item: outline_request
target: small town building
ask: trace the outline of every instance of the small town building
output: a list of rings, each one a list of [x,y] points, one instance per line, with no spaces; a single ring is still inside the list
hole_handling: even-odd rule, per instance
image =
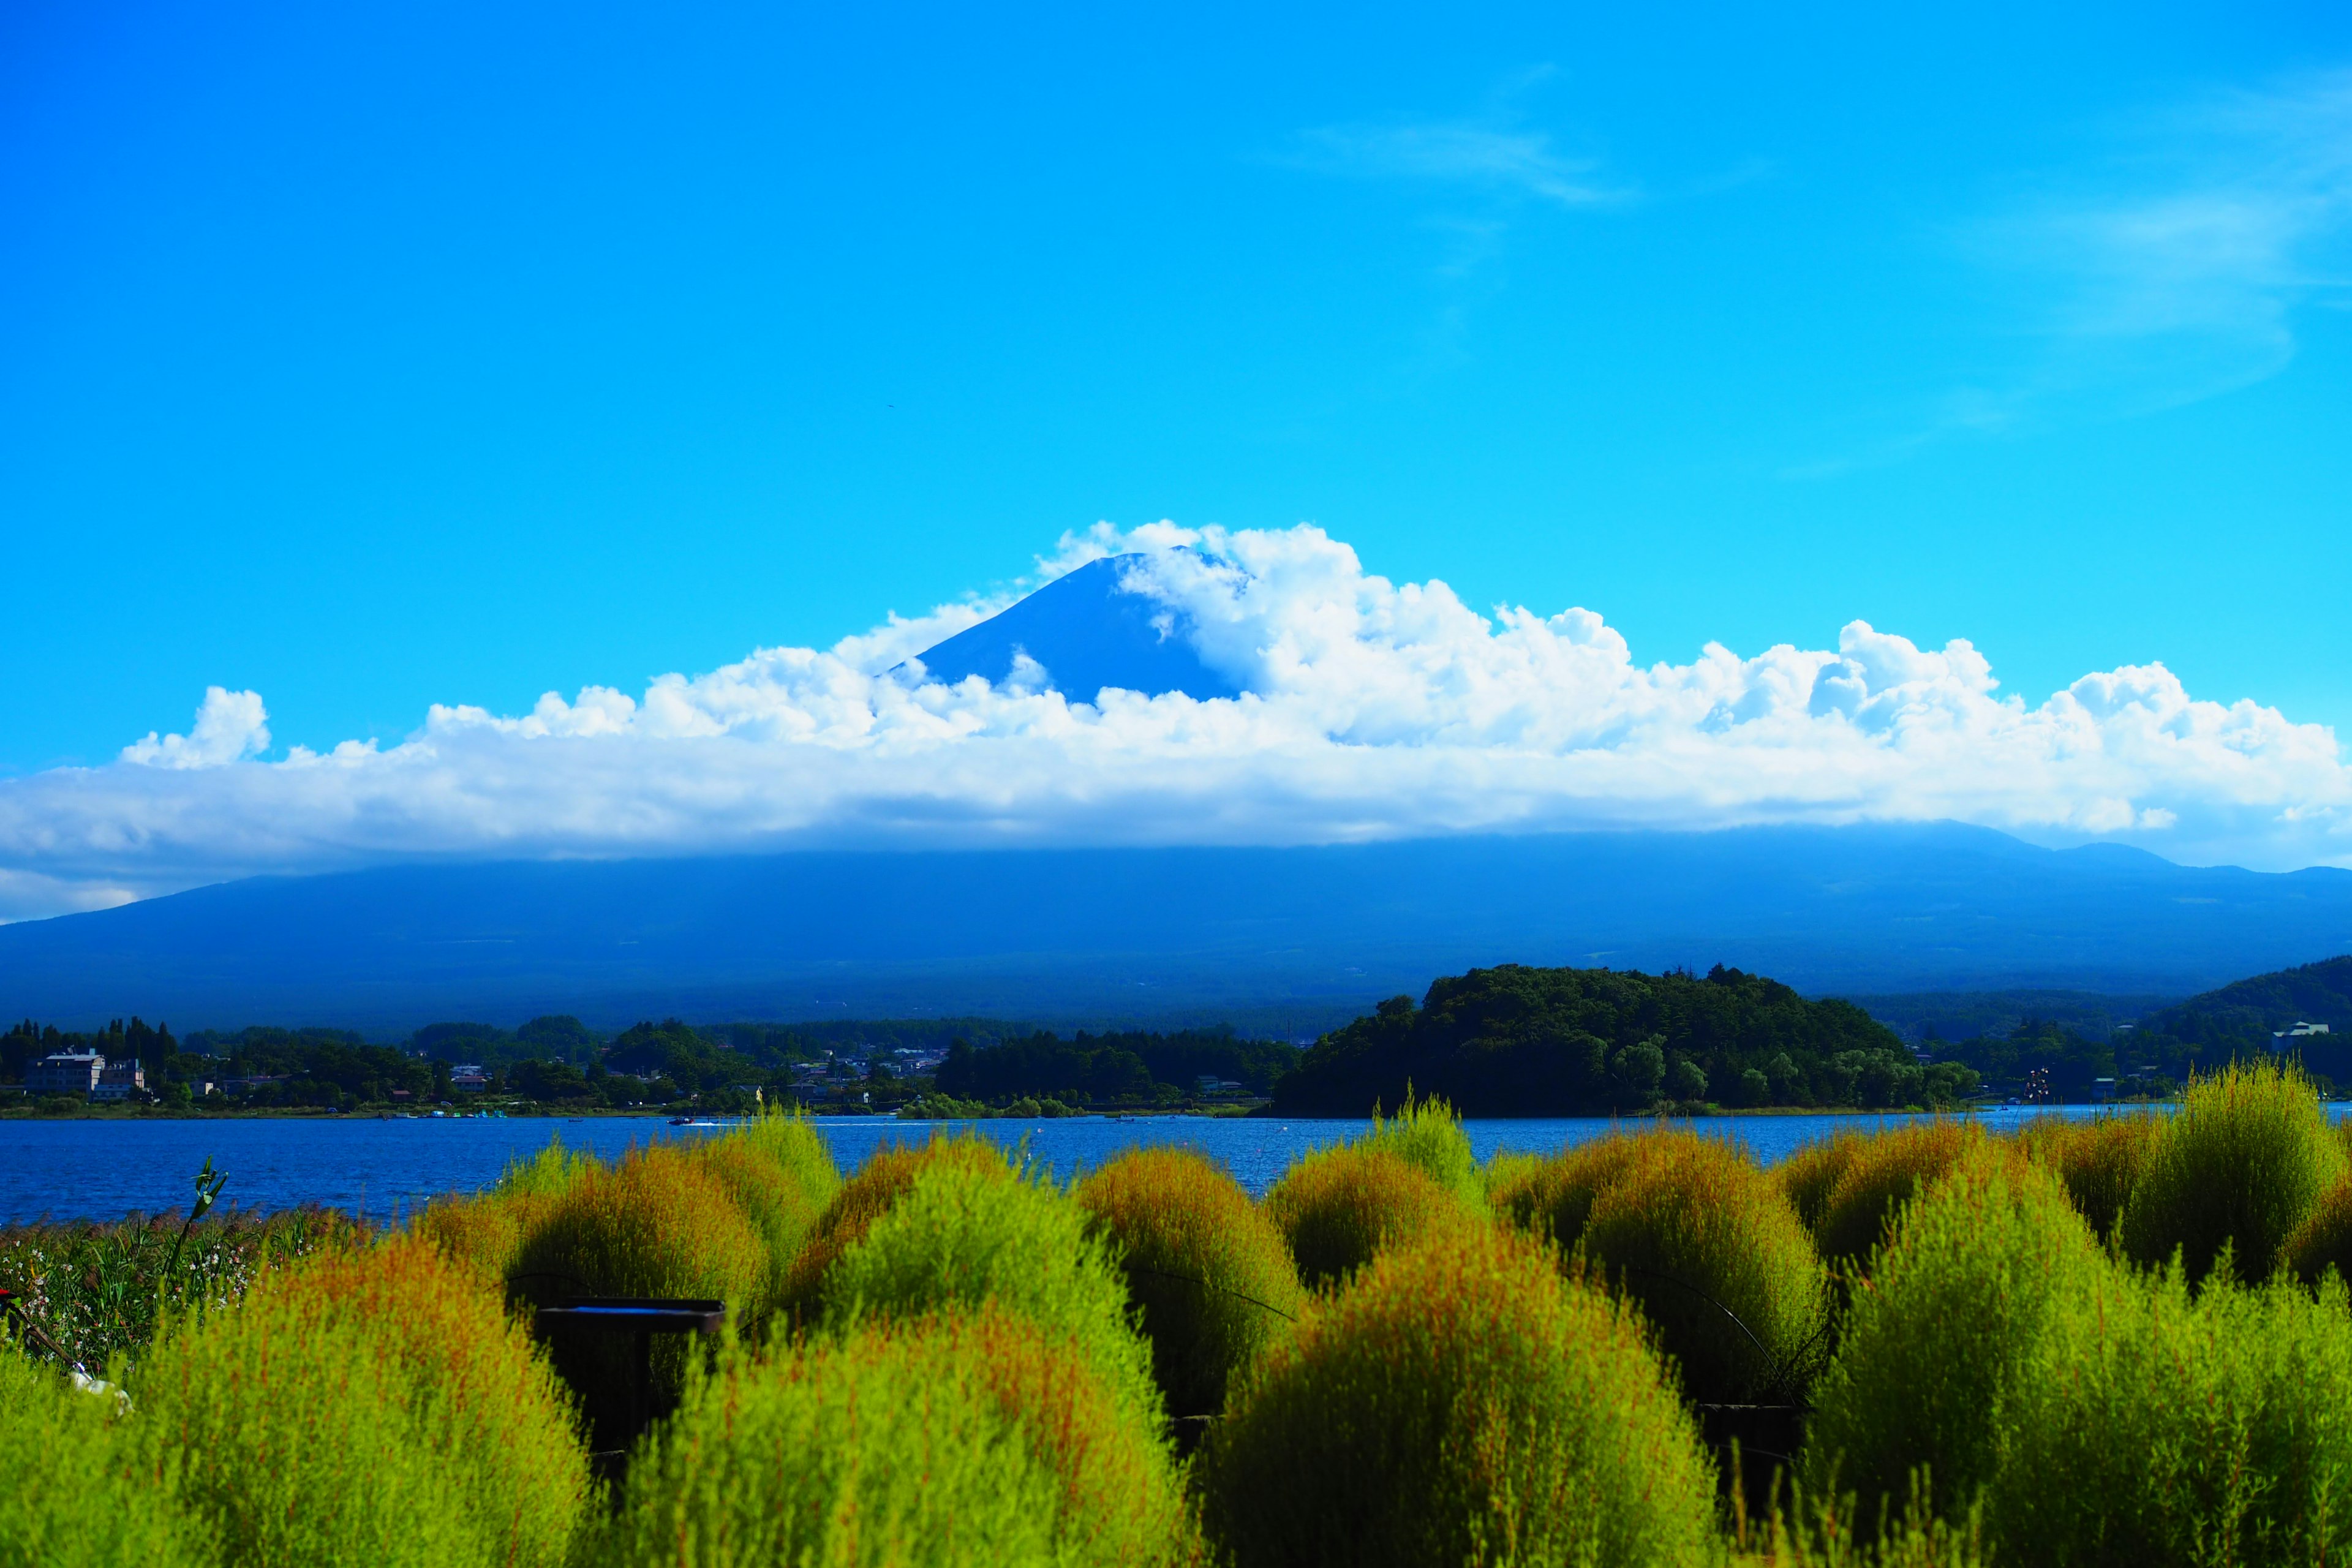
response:
[[[93,1051],[56,1052],[27,1067],[24,1084],[28,1092],[39,1094],[89,1094],[95,1090],[107,1066],[106,1058]]]
[[[145,1089],[143,1068],[139,1058],[119,1058],[102,1066],[96,1083],[89,1092],[95,1100],[121,1100]]]

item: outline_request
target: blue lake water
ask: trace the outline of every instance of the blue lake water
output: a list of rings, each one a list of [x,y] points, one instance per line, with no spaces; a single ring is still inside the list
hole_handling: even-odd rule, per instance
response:
[[[166,1213],[185,1207],[193,1174],[208,1156],[229,1178],[222,1201],[264,1211],[317,1204],[390,1220],[441,1194],[469,1192],[493,1184],[509,1160],[530,1157],[552,1140],[609,1156],[654,1140],[708,1138],[717,1126],[678,1128],[645,1119],[308,1119],[11,1121],[0,1123],[0,1223]],[[1046,1121],[930,1124],[875,1118],[816,1120],[845,1171],[883,1144],[922,1141],[936,1125],[973,1128],[1006,1144],[1021,1144],[1065,1180],[1139,1143],[1192,1146],[1224,1164],[1252,1193],[1263,1193],[1299,1154],[1362,1131],[1360,1121],[1086,1117]],[[1844,1125],[1876,1129],[1910,1119],[1881,1116],[1804,1115],[1715,1118],[1690,1124],[1704,1133],[1742,1142],[1768,1164]],[[1550,1152],[1606,1133],[1621,1123],[1603,1119],[1474,1121],[1465,1125],[1481,1159],[1503,1151]],[[1981,1113],[1989,1128],[2013,1128],[2037,1114],[2094,1115],[2090,1106],[2055,1110],[2009,1109]]]

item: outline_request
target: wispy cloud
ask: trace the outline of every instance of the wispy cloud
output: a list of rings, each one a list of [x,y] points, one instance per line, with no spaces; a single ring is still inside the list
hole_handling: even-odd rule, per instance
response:
[[[1328,126],[1304,132],[1292,163],[1319,172],[1357,177],[1416,180],[1533,198],[1570,208],[1625,203],[1637,193],[1602,178],[1600,160],[1562,153],[1547,132],[1468,121],[1425,121],[1380,125]]]
[[[1902,458],[1939,441],[2147,413],[2228,393],[2278,374],[2295,357],[2297,312],[2313,306],[2352,304],[2352,70],[2337,70],[2257,89],[2216,93],[2113,127],[2098,156],[2021,183],[2031,191],[2006,210],[1960,228],[1958,248],[1989,277],[2011,279],[2017,291],[2010,330],[2022,347],[2005,380],[1955,386],[1909,430],[1843,457],[1787,469],[1784,478],[1814,478]]]

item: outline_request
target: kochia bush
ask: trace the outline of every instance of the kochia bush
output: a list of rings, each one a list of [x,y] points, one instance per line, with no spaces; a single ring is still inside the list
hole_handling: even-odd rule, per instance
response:
[[[184,1465],[177,1490],[231,1563],[350,1563],[375,1565],[561,1564],[590,1505],[592,1485],[567,1399],[493,1288],[446,1263],[433,1247],[404,1237],[384,1247],[277,1273],[257,1285],[240,1307],[187,1321],[159,1342],[134,1383],[135,1426],[160,1472],[167,1461]]]
[[[1491,1227],[1450,1229],[1375,1258],[1342,1293],[1318,1300],[1298,1330],[1244,1378],[1203,1450],[1197,1473],[1204,1523],[1214,1545],[1239,1568],[1268,1564],[1590,1563],[1595,1566],[1703,1563],[1715,1555],[1713,1468],[1636,1321],[1600,1293],[1565,1280],[1540,1247]]]
[[[1857,1138],[1838,1165],[1837,1176],[1821,1205],[1812,1230],[1822,1257],[1832,1266],[1864,1266],[1907,1204],[1969,1156],[1983,1153],[1996,1159],[2014,1158],[2007,1144],[1988,1149],[1988,1139],[1972,1124],[1940,1118],[1891,1129],[1868,1138]]]
[[[2191,1084],[2179,1109],[2154,1131],[2134,1190],[2116,1230],[2124,1254],[2145,1265],[2162,1264],[2179,1252],[2191,1285],[2203,1280],[2228,1249],[2237,1279],[2262,1280],[2277,1266],[2284,1244],[2307,1221],[2325,1194],[2346,1173],[2345,1148],[2325,1118],[2311,1083],[2299,1070],[2267,1062],[2234,1066]]]
[[[1446,1100],[1435,1097],[1414,1100],[1409,1087],[1402,1106],[1393,1117],[1381,1117],[1376,1107],[1372,1128],[1356,1142],[1364,1149],[1391,1152],[1423,1173],[1469,1207],[1483,1212],[1486,1193],[1473,1150],[1458,1117]]]
[[[199,1568],[217,1561],[209,1531],[178,1506],[177,1485],[182,1456],[159,1444],[142,1443],[136,1423],[120,1417],[113,1395],[78,1390],[55,1370],[32,1361],[0,1325],[0,1450],[11,1458],[0,1470],[0,1563],[58,1568]]]
[[[1302,1280],[1313,1289],[1339,1284],[1387,1247],[1406,1244],[1438,1230],[1483,1224],[1454,1193],[1391,1151],[1349,1144],[1315,1151],[1296,1163],[1265,1195],[1265,1212],[1285,1237]]]
[[[1635,1138],[1622,1131],[1566,1149],[1546,1160],[1515,1163],[1489,1186],[1489,1203],[1498,1220],[1536,1238],[1551,1243],[1565,1255],[1576,1248],[1599,1194],[1619,1177],[1635,1157]]]
[[[1849,1305],[1838,1355],[1816,1384],[1800,1472],[1808,1494],[1825,1499],[1855,1490],[1869,1519],[1902,1504],[1924,1468],[1937,1515],[1958,1519],[1997,1477],[2016,1425],[2066,1367],[2065,1325],[2074,1302],[2091,1298],[2111,1266],[2053,1177],[1995,1149],[1979,1147],[1909,1204]]]
[[[1065,1568],[1169,1561],[1182,1549],[1185,1524],[1160,1458],[1099,1384],[1085,1354],[1042,1325],[988,1308],[862,1327],[844,1337],[821,1336],[760,1360],[745,1356],[690,1387],[677,1416],[650,1436],[635,1458],[627,1501],[600,1555],[615,1568],[708,1568],[757,1563],[948,1568],[967,1563]]]
[[[1659,1331],[1662,1345],[1679,1363],[1687,1394],[1701,1402],[1740,1402],[1800,1393],[1809,1355],[1822,1342],[1829,1303],[1825,1269],[1784,1194],[1742,1148],[1687,1131],[1665,1130],[1633,1138],[1631,1156],[1592,1205],[1579,1244],[1587,1262],[1612,1288],[1633,1300]]]
[[[1108,1244],[1125,1278],[1129,1302],[1151,1346],[1153,1374],[1169,1415],[1180,1417],[1213,1416],[1223,1408],[1230,1381],[1286,1333],[1304,1307],[1304,1294],[1283,1236],[1231,1176],[1192,1151],[1166,1148],[1132,1148],[1087,1176],[1073,1191],[1094,1235]]]
[[[2125,1113],[2085,1120],[2051,1118],[2028,1126],[2018,1136],[2019,1148],[2029,1157],[2058,1174],[2073,1202],[2103,1242],[2109,1239],[2130,1196],[2159,1124],[2156,1117],[2144,1113]]]
[[[1158,1434],[1163,1419],[1152,1378],[1150,1351],[1128,1322],[1126,1285],[1102,1242],[1087,1235],[1087,1215],[1069,1196],[1040,1180],[1013,1175],[961,1158],[937,1159],[917,1170],[910,1186],[826,1271],[821,1290],[821,1323],[827,1331],[846,1332],[874,1321],[908,1321],[934,1312],[993,1309],[1036,1323],[1077,1347],[1117,1403],[1143,1431]]]

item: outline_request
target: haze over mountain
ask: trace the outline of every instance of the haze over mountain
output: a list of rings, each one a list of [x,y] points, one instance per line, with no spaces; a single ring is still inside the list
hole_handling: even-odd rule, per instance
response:
[[[0,928],[0,1014],[84,1022],[136,1011],[182,1028],[264,1022],[344,1024],[390,1033],[455,1016],[512,1024],[542,1012],[570,1012],[608,1027],[651,1016],[802,1018],[975,1013],[1048,1023],[1233,1021],[1245,1027],[1309,1035],[1441,974],[1506,962],[1646,969],[1726,963],[1821,994],[2042,985],[2179,996],[2249,974],[2352,952],[2352,871],[2189,868],[2120,847],[2041,849],[1989,830],[1946,825],[1492,837],[1286,848],[1196,847],[913,853],[835,852],[677,860],[407,866],[310,878],[252,879],[102,911]]]

